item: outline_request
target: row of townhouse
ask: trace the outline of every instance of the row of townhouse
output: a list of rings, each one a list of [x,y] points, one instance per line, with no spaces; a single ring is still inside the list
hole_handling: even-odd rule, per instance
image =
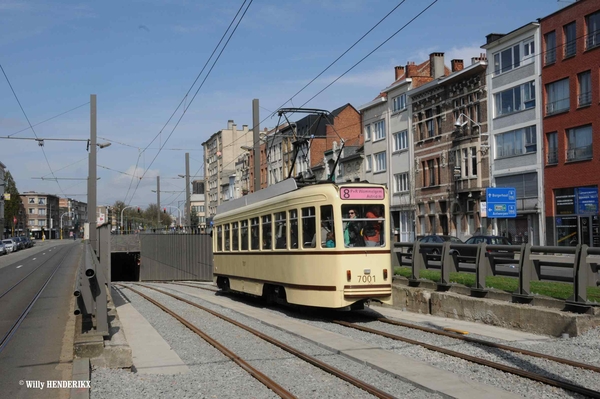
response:
[[[314,113],[261,134],[260,153],[261,188],[291,176],[340,182],[363,181],[387,184],[390,189],[391,213],[397,241],[411,241],[419,235],[448,234],[464,239],[476,234],[504,234],[515,244],[526,242],[538,245],[573,245],[579,242],[600,247],[600,225],[598,211],[598,198],[600,139],[596,139],[600,121],[600,5],[594,0],[581,0],[550,15],[525,25],[507,34],[489,34],[482,48],[485,52],[471,59],[470,66],[455,58],[446,66],[444,53],[436,52],[419,65],[412,62],[394,68],[394,81],[371,101],[357,108],[348,103],[325,115]],[[215,190],[208,204],[208,218],[215,214],[217,203],[254,191],[254,155],[251,132],[246,129],[242,131],[226,130],[231,137],[220,141],[214,136],[205,143],[207,190]],[[517,195],[517,218],[487,218],[486,191],[487,187],[514,187]],[[218,156],[230,147],[230,158],[223,162]]]

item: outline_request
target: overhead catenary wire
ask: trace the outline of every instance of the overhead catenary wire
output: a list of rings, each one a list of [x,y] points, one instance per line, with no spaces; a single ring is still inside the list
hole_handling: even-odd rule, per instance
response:
[[[203,67],[175,110],[163,127],[146,148],[150,146],[163,131],[187,98],[190,93],[223,41],[246,3],[247,0],[244,0],[240,7],[209,57]],[[226,47],[253,1],[251,0],[235,26],[226,42],[223,46],[218,56],[199,87],[196,91],[192,99],[184,108],[184,110],[177,123],[161,147],[153,160],[146,170],[149,169],[162,150],[162,149],[177,127],[188,109],[190,107],[198,92],[210,74],[210,73]],[[138,156],[135,169],[138,166],[140,157],[146,150],[145,148]],[[129,201],[131,203],[139,185],[139,181]],[[134,179],[132,179],[127,193],[125,197],[125,202],[127,201],[127,197],[131,188]]]
[[[1,69],[10,88],[23,114],[26,119],[30,129],[31,129],[37,139],[38,137],[19,99],[4,69],[0,63],[0,69]],[[49,169],[53,177],[56,178],[44,149],[44,147],[40,146]],[[56,181],[60,191],[64,194],[63,190],[58,181]]]

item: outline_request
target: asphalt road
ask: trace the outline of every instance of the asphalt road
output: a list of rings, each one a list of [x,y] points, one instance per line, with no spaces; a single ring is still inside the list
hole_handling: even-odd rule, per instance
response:
[[[0,396],[8,398],[69,398],[70,389],[48,389],[46,385],[47,381],[66,381],[71,379],[72,367],[73,338],[75,318],[72,314],[73,298],[73,283],[82,252],[81,242],[71,242],[46,241],[41,245],[5,256],[0,257],[0,295],[32,271],[36,270],[15,288],[0,299],[0,338],[11,327],[13,322],[30,303],[51,274],[60,265],[57,271],[0,355]],[[44,382],[44,389],[27,387],[28,383]]]

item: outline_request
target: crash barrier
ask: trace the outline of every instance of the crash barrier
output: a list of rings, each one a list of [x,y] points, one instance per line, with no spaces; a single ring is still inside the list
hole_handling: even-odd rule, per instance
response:
[[[80,315],[85,319],[82,324],[84,329],[91,330],[98,334],[105,335],[109,334],[108,322],[107,295],[107,281],[105,272],[96,253],[92,248],[89,241],[84,241],[84,259],[80,264],[78,269],[73,292],[75,297],[77,298],[74,313],[76,315]]]
[[[588,302],[587,287],[599,285],[600,257],[600,249],[583,244],[572,247],[542,246],[533,246],[529,243],[517,245],[460,244],[447,242],[443,243],[422,243],[418,241],[412,243],[402,242],[394,243],[392,262],[396,266],[410,266],[412,270],[409,280],[410,285],[418,285],[420,281],[420,271],[426,269],[438,269],[442,272],[440,280],[437,284],[440,290],[448,289],[450,285],[450,272],[463,272],[476,273],[475,286],[471,288],[472,295],[483,296],[487,293],[486,280],[488,276],[501,275],[518,278],[518,290],[512,294],[514,300],[522,302],[532,300],[531,281],[567,281],[573,284],[574,295],[565,301],[566,305],[586,308],[600,304]],[[572,276],[564,277],[557,276],[542,272],[542,267],[564,268],[572,269]],[[514,266],[511,272],[497,270],[497,266],[502,264]],[[555,254],[566,255],[560,257]]]

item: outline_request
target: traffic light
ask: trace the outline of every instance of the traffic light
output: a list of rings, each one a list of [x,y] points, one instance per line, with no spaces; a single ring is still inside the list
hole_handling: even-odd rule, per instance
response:
[[[163,213],[167,214],[166,213],[166,208],[163,208]]]
[[[142,211],[140,211],[140,207],[137,207],[137,212],[138,214]]]

